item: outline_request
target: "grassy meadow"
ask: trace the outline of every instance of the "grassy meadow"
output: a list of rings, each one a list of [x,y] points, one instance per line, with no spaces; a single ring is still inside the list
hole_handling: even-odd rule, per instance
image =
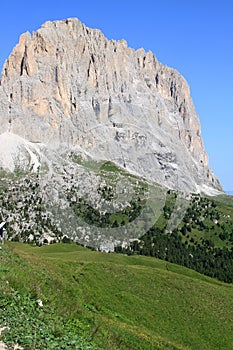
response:
[[[142,256],[128,256],[95,252],[74,244],[56,244],[48,246],[37,247],[15,242],[8,242],[0,251],[1,264],[0,269],[0,327],[9,326],[10,330],[2,333],[2,339],[9,344],[18,343],[26,349],[110,349],[114,350],[180,349],[208,349],[232,349],[233,339],[232,327],[233,293],[233,286],[205,276],[189,269],[154,258]]]

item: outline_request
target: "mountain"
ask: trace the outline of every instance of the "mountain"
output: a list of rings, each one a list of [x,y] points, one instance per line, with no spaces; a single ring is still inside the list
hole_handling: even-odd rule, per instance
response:
[[[233,191],[226,191],[227,194],[232,196],[233,195]]]
[[[191,98],[187,82],[177,71],[160,63],[152,52],[145,52],[144,49],[134,50],[128,47],[126,41],[107,40],[99,30],[88,28],[77,19],[69,19],[60,21],[46,22],[37,32],[21,34],[19,42],[4,65],[1,78],[0,95],[0,122],[1,126],[0,145],[0,167],[12,171],[19,168],[27,170],[47,169],[50,174],[64,162],[67,172],[74,165],[70,163],[70,154],[95,161],[110,161],[132,173],[151,181],[173,189],[189,192],[200,192],[215,194],[222,192],[221,184],[209,167],[207,155],[201,138],[200,123]]]

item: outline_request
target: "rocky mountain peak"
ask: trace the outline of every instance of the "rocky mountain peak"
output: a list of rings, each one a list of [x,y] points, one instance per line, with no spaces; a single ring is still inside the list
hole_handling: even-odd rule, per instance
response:
[[[23,34],[4,65],[1,78],[0,95],[1,100],[0,109],[1,132],[12,135],[16,135],[31,143],[43,144],[60,152],[66,149],[86,154],[96,160],[110,160],[132,172],[171,188],[193,192],[210,189],[221,190],[221,185],[209,167],[207,155],[202,142],[199,119],[194,107],[187,82],[177,71],[160,63],[152,52],[143,49],[135,50],[128,47],[125,40],[108,40],[99,30],[88,28],[77,19],[73,18],[60,21],[47,22],[36,32]],[[0,156],[0,166],[7,168],[7,160]]]

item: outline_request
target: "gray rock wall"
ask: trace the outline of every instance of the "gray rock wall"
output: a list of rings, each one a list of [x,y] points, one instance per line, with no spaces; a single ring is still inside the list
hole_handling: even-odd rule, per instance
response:
[[[119,41],[107,40],[99,30],[88,28],[76,19],[68,19],[63,21],[47,22],[36,32],[23,34],[3,68],[0,91],[0,115],[1,131],[16,134],[28,141],[46,144],[50,148],[61,150],[65,148],[80,151],[89,155],[95,159],[104,159],[113,161],[129,170],[156,182],[172,188],[189,191],[198,191],[204,188],[213,188],[221,190],[221,185],[209,167],[208,160],[201,137],[200,123],[191,98],[188,84],[177,71],[161,64],[151,52],[146,52],[142,49],[136,50],[129,48],[124,40]]]

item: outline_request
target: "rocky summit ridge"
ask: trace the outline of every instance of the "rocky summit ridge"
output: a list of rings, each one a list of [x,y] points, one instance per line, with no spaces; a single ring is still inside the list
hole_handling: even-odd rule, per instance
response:
[[[18,165],[35,171],[44,162],[52,162],[54,153],[61,155],[71,153],[89,157],[97,161],[104,160],[111,161],[133,173],[173,189],[191,192],[217,193],[222,190],[220,183],[209,167],[207,155],[202,142],[199,119],[194,107],[187,82],[177,71],[160,63],[152,52],[141,49],[135,50],[128,47],[125,40],[109,40],[98,30],[88,28],[77,19],[73,18],[66,20],[47,22],[36,32],[23,34],[4,65],[1,78],[0,95],[0,123],[1,127],[0,144],[0,166],[11,171]]]

